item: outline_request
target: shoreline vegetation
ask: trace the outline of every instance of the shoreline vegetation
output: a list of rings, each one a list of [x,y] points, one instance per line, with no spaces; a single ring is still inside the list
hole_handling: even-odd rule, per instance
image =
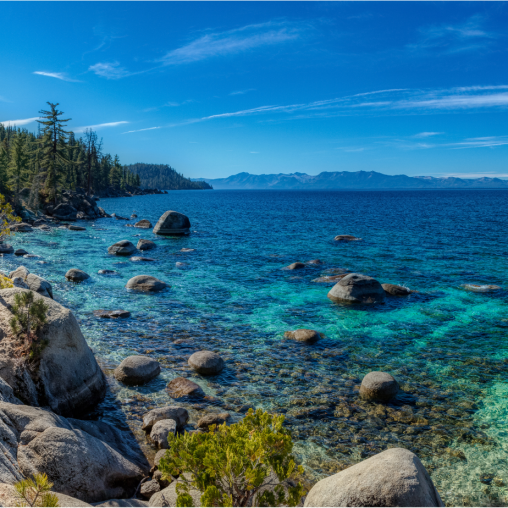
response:
[[[416,454],[404,448],[389,448],[312,485],[305,481],[303,468],[295,463],[291,433],[283,424],[284,417],[250,409],[242,420],[233,424],[228,413],[206,415],[198,422],[196,430],[184,431],[189,415],[187,410],[177,405],[153,408],[143,415],[143,427],[148,443],[157,451],[153,463],[149,462],[132,432],[120,430],[104,422],[80,420],[107,395],[107,381],[72,312],[55,301],[51,284],[21,266],[2,278],[0,317],[3,347],[0,351],[0,416],[7,425],[0,429],[3,451],[0,457],[0,499],[4,505],[13,505],[34,496],[37,482],[53,488],[48,506],[88,506],[92,503],[108,506],[252,506],[260,505],[313,506],[445,506],[425,469]],[[349,273],[340,278],[328,295],[331,300],[366,303],[380,302],[398,292],[408,294],[406,288],[381,284],[370,277]],[[115,378],[125,385],[141,386],[160,375],[161,368],[158,360],[142,355],[125,358],[114,372]],[[364,377],[357,396],[365,401],[382,406],[394,398],[400,389],[397,382],[389,373],[371,372]],[[227,363],[215,351],[198,351],[187,360],[190,368],[205,379],[227,369]],[[191,233],[191,221],[183,214],[169,210],[162,215],[153,229],[154,234],[166,236],[187,235]],[[207,399],[201,387],[185,377],[175,377],[165,387],[173,400],[194,403]],[[155,277],[140,274],[127,281],[126,290],[139,294],[163,291],[170,286]],[[51,230],[51,220],[39,219],[29,224],[12,221],[5,233],[28,233],[36,228]],[[22,341],[22,330],[14,322],[20,317],[19,302],[26,302],[24,314],[37,316],[37,326],[30,327],[23,321],[31,339]],[[108,247],[108,254],[115,256],[130,256],[142,247],[125,240]],[[310,346],[321,338],[313,329],[286,332],[293,339]],[[51,210],[58,221],[77,193],[61,192],[67,201]],[[70,269],[66,279],[76,282],[91,278],[83,270]],[[52,226],[82,232],[85,227],[55,222]],[[350,235],[338,235],[336,242],[362,241]],[[140,219],[133,227],[151,228],[149,221]],[[101,217],[123,218],[99,209]],[[121,319],[123,311],[112,311],[108,317]],[[302,263],[294,263],[286,269],[299,269]],[[212,478],[207,471],[211,466],[216,473]],[[234,485],[229,485],[227,478],[234,478]]]

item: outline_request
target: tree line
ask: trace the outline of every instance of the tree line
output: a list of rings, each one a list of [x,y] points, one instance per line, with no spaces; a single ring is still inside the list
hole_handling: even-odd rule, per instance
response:
[[[129,171],[131,171],[140,177],[141,186],[144,188],[156,188],[166,190],[186,190],[213,189],[208,183],[200,181],[193,181],[179,173],[173,168],[165,164],[153,164],[137,163],[126,166]]]
[[[64,113],[56,108],[60,105],[48,102],[49,109],[39,111],[38,132],[33,134],[27,130],[0,124],[0,194],[6,195],[15,205],[19,205],[21,193],[29,195],[29,205],[38,206],[40,197],[46,202],[57,202],[59,194],[64,189],[75,190],[82,189],[88,194],[99,194],[109,188],[120,189],[140,186],[140,177],[126,166],[122,166],[118,156],[103,152],[103,142],[93,129],[86,129],[82,136],[77,138],[74,132],[65,130],[66,123],[71,120],[61,118]]]

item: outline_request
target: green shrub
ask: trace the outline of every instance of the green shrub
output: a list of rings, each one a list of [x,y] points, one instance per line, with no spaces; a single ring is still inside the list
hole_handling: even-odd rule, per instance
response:
[[[25,479],[19,482],[14,485],[20,500],[18,506],[25,507],[58,507],[58,497],[50,491],[54,484],[49,481],[46,474],[36,474],[34,479]]]
[[[290,432],[283,427],[284,416],[265,413],[258,409],[255,413],[251,408],[242,421],[231,425],[210,426],[210,432],[178,435],[167,437],[170,447],[164,458],[160,461],[159,468],[166,477],[181,475],[176,486],[177,498],[177,506],[194,506],[189,491],[192,486],[202,492],[201,501],[202,506],[296,506],[305,492],[300,482],[296,482],[296,476],[303,473],[303,466],[296,466],[292,453],[293,445]],[[183,477],[184,472],[188,478]]]
[[[36,351],[41,348],[34,347],[37,340],[37,333],[47,320],[46,313],[50,307],[40,298],[35,300],[33,291],[29,291],[15,294],[14,299],[14,304],[11,310],[13,316],[10,321],[11,331],[22,340],[22,344],[19,349],[20,356],[33,356]]]

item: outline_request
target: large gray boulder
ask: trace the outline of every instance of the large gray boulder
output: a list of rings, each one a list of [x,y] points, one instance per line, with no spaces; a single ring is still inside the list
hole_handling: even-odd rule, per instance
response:
[[[150,433],[150,438],[153,443],[160,449],[168,449],[169,447],[168,438],[169,434],[175,435],[176,433],[177,426],[175,421],[171,419],[163,419],[165,420],[160,420],[154,424]]]
[[[150,221],[149,220],[143,219],[134,224],[134,227],[138,228],[149,229],[153,227]]]
[[[20,266],[10,273],[8,277],[12,279],[16,277],[20,277],[20,278],[24,279],[30,274],[29,270],[25,267],[24,266]]]
[[[52,287],[50,283],[41,277],[34,274],[31,274],[27,268],[23,266],[21,266],[9,273],[9,278],[13,279],[17,277],[22,278],[25,283],[27,284],[28,288],[45,297],[53,299]]]
[[[170,419],[175,421],[177,425],[177,428],[181,429],[187,422],[189,418],[189,415],[186,409],[176,406],[165,406],[167,407],[157,408],[150,411],[143,416],[143,422],[142,429],[147,432],[150,432],[154,424],[161,420]]]
[[[66,279],[76,282],[81,282],[90,278],[90,276],[85,272],[79,269],[77,269],[73,268],[73,269],[68,270],[66,274],[65,275]]]
[[[362,381],[359,392],[361,397],[366,400],[381,402],[387,402],[396,396],[399,390],[399,385],[393,376],[385,372],[375,371],[367,374]]]
[[[347,303],[383,303],[385,296],[385,292],[380,283],[371,277],[359,274],[353,273],[345,276],[329,291],[328,296],[332,301]]]
[[[115,378],[122,383],[130,385],[141,385],[145,384],[159,375],[161,371],[160,364],[155,360],[146,356],[138,355],[134,355],[126,358],[121,363],[114,371]]]
[[[141,291],[152,292],[157,292],[164,289],[169,286],[162,281],[154,277],[146,275],[140,275],[132,278],[128,281],[125,287],[128,289]]]
[[[129,497],[133,495],[141,479],[148,473],[149,465],[133,437],[103,422],[82,421],[59,416],[50,411],[28,406],[0,402],[0,447],[3,453],[0,454],[0,481],[12,484],[22,478],[32,476],[38,473],[45,473],[54,485],[54,491],[77,498],[88,503],[98,502],[113,498]]]
[[[316,342],[320,339],[320,335],[317,331],[309,329],[300,329],[293,331],[286,331],[283,336],[286,338],[295,340],[299,342],[303,342],[308,344],[312,344]]]
[[[142,239],[140,239],[137,244],[137,249],[142,251],[155,249],[156,245],[153,241]]]
[[[205,375],[212,375],[220,373],[224,368],[225,364],[222,358],[217,354],[213,352],[209,351],[200,351],[191,355],[188,361],[189,365],[200,374]]]
[[[161,235],[174,235],[189,234],[191,225],[187,216],[175,211],[167,211],[161,216],[153,230],[153,233]]]
[[[131,242],[126,240],[122,240],[114,244],[108,248],[108,253],[111,254],[116,255],[129,256],[133,254],[136,250],[136,248]]]
[[[417,456],[408,450],[400,448],[393,448],[385,451],[344,470],[339,473],[321,480],[311,489],[306,498],[304,507],[368,507],[391,506],[418,507],[444,507],[443,503],[427,472]]]
[[[28,291],[20,288],[0,289],[0,375],[14,390],[15,395],[26,403],[35,406],[48,406],[57,414],[70,415],[83,413],[93,408],[104,396],[106,388],[105,378],[93,354],[86,341],[72,312],[51,299],[36,295],[38,299],[42,298],[48,306],[46,325],[41,330],[39,340],[46,345],[40,353],[37,368],[28,369],[25,365],[20,366],[15,353],[18,343],[17,339],[13,337],[9,323],[12,317],[11,309],[14,302],[14,295]]]

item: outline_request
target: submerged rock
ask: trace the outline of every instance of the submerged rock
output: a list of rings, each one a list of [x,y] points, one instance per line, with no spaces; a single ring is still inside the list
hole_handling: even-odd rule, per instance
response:
[[[96,317],[105,318],[127,318],[131,316],[131,314],[129,311],[121,310],[104,310],[100,309],[102,310],[97,310],[93,311],[93,312]]]
[[[363,399],[380,402],[387,402],[396,396],[399,390],[399,386],[394,377],[387,373],[378,371],[368,373],[363,379],[360,388],[360,395]]]
[[[25,367],[20,369],[15,354],[19,342],[11,335],[9,323],[12,317],[11,309],[14,302],[14,296],[28,290],[18,288],[0,290],[0,298],[4,303],[0,308],[0,374],[11,387],[28,403],[35,406],[49,406],[56,414],[71,415],[83,413],[94,407],[104,396],[106,388],[105,378],[93,354],[86,341],[72,312],[49,298],[44,298],[44,303],[48,305],[47,322],[40,332],[39,340],[46,345],[39,354],[38,367],[36,372]],[[38,294],[35,298],[43,298]]]
[[[143,385],[150,381],[159,375],[161,370],[159,362],[149,357],[138,355],[134,355],[128,357],[122,361],[120,365],[115,369],[114,374],[116,379],[121,382],[128,385]]]
[[[0,417],[3,425],[0,431],[3,452],[0,456],[0,476],[3,482],[13,483],[20,480],[22,476],[30,477],[38,473],[46,473],[54,486],[55,491],[91,503],[117,497],[129,497],[133,495],[141,479],[148,473],[149,465],[133,437],[103,422],[84,421],[58,416],[50,411],[23,405],[16,405],[0,401]],[[62,506],[72,506],[65,501]]]
[[[224,368],[225,364],[222,358],[217,354],[213,352],[209,351],[200,351],[191,355],[188,361],[189,365],[200,374],[205,375],[212,375],[220,373]]]
[[[156,260],[153,258],[144,257],[140,256],[135,256],[130,258],[130,261],[135,262],[151,262]]]
[[[74,231],[86,231],[86,228],[81,226],[71,225],[69,225],[68,228],[69,230]]]
[[[14,253],[14,249],[10,244],[0,243],[0,254],[10,254]]]
[[[286,331],[283,335],[287,338],[295,340],[299,342],[304,342],[310,344],[312,344],[316,342],[320,339],[320,335],[317,331],[309,329],[300,329],[293,331]]]
[[[189,234],[191,225],[187,216],[175,211],[167,211],[161,216],[153,230],[153,233],[163,235],[174,235]]]
[[[320,265],[324,263],[322,261],[318,259],[313,259],[315,260],[311,260],[307,262],[307,264]]]
[[[162,290],[169,286],[165,283],[154,277],[146,275],[140,275],[132,278],[127,282],[126,287],[128,289],[143,291],[152,292],[157,292]]]
[[[352,273],[345,276],[332,288],[328,294],[328,298],[334,301],[354,303],[380,303],[384,301],[385,296],[385,292],[380,283],[371,277],[359,274]]]
[[[118,274],[116,273],[119,273],[114,270],[104,269],[102,269],[98,271],[98,274],[105,275]]]
[[[306,267],[307,266],[303,263],[299,262],[295,262],[284,268],[282,269],[291,270],[302,269]]]
[[[114,244],[108,248],[108,253],[111,254],[116,255],[129,256],[133,254],[136,250],[136,248],[131,242],[126,240],[122,240]]]
[[[150,438],[157,447],[161,449],[169,449],[168,438],[170,433],[175,435],[177,426],[175,421],[171,419],[158,420],[155,424],[154,424],[150,433]]]
[[[90,278],[90,276],[85,272],[81,270],[73,268],[73,269],[68,270],[65,276],[67,279],[76,282],[81,282]]]
[[[392,448],[385,451],[320,481],[311,489],[306,498],[304,507],[329,507],[347,506],[352,507],[403,506],[408,507],[444,507],[443,503],[427,472],[417,456],[408,450],[401,448]]]
[[[196,251],[194,250],[196,249],[186,248],[182,248],[180,251],[184,253],[188,253]]]
[[[188,379],[181,377],[177,377],[168,383],[166,388],[167,390],[173,398],[179,398],[187,396],[190,397],[204,397],[204,392],[200,386],[194,382]]]
[[[21,248],[14,251],[14,254],[17,256],[23,256],[29,253],[25,250]]]
[[[145,219],[138,221],[135,225],[134,223],[134,227],[139,228],[149,229],[153,227],[150,221],[149,221]]]
[[[487,285],[467,284],[463,285],[463,286],[466,290],[474,292],[484,293],[489,292],[493,292],[501,289],[501,287],[496,285]]]
[[[403,286],[384,283],[386,284],[382,284],[382,287],[386,293],[392,296],[406,296],[412,293],[413,293],[413,291]]]
[[[152,241],[143,239],[140,239],[137,244],[137,249],[142,251],[147,250],[151,250],[155,248],[156,248],[156,244]]]
[[[346,276],[348,274],[343,274],[339,275],[322,276],[312,280],[312,282],[317,283],[325,283],[334,284],[336,283]]]
[[[150,411],[143,416],[142,430],[146,432],[150,432],[154,424],[159,421],[168,419],[176,421],[177,428],[181,429],[187,422],[189,418],[189,415],[186,409],[176,406],[165,406],[167,407],[157,408]]]
[[[9,229],[14,232],[29,232],[33,231],[33,229],[31,225],[26,223],[20,222],[21,223],[16,223],[9,226]]]
[[[351,235],[338,235],[333,239],[336,241],[358,241],[362,239]]]

